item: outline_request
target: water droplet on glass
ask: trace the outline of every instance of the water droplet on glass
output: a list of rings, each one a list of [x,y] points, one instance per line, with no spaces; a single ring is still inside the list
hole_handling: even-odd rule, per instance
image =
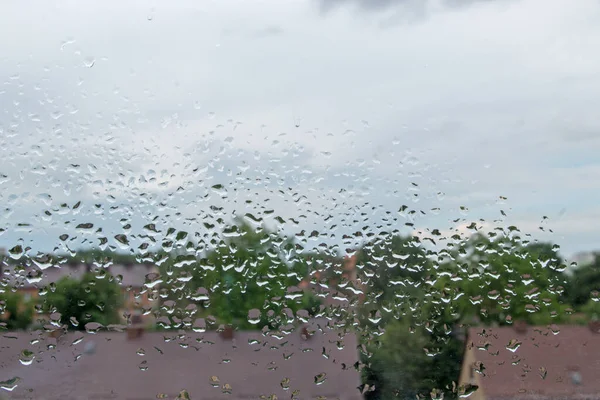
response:
[[[73,346],[78,344],[83,341],[84,337],[82,334],[81,336],[77,336],[72,342],[71,345]]]
[[[458,394],[460,398],[466,398],[472,395],[474,392],[478,390],[478,386],[476,385],[470,384],[466,384],[458,387]]]
[[[85,325],[85,329],[87,333],[91,334],[95,334],[99,332],[104,327],[102,324],[94,322],[90,322]]]
[[[231,394],[232,392],[232,388],[230,384],[226,383],[222,386],[222,392],[225,394]]]
[[[187,390],[182,390],[178,395],[175,400],[191,400],[191,398]]]
[[[17,260],[21,258],[24,254],[24,250],[22,246],[21,245],[17,245],[8,250],[9,254],[9,256],[13,259]]]
[[[516,352],[521,345],[523,343],[515,339],[511,339],[509,343],[507,344],[506,349],[507,349],[512,352]]]
[[[261,319],[261,315],[260,310],[256,309],[251,309],[253,310],[249,310],[248,315],[248,322],[255,325],[259,323]]]
[[[85,67],[90,68],[92,68],[95,64],[95,58],[91,57],[87,57],[84,59],[84,63]]]
[[[0,381],[0,388],[7,391],[11,392],[12,391],[17,387],[19,382],[20,382],[21,378],[17,377],[14,377],[8,380]]]
[[[314,382],[316,385],[320,385],[324,383],[326,381],[327,377],[326,378],[326,373],[322,372],[323,373],[320,373],[314,377]]]
[[[214,387],[220,387],[220,381],[218,377],[216,376],[211,376],[209,380],[210,384]]]
[[[19,358],[20,363],[27,366],[32,364],[33,361],[35,357],[35,354],[31,351],[27,349],[25,349],[21,351]]]

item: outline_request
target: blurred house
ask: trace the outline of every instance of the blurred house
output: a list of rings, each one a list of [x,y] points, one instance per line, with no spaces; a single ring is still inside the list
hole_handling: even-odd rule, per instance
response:
[[[481,327],[468,329],[465,351],[459,383],[466,395],[471,392],[470,399],[482,400],[519,399],[600,399],[600,324],[592,323],[588,326],[528,326],[520,322],[513,327]]]
[[[356,336],[327,327],[322,321],[312,321],[287,332],[233,331],[220,333],[213,331],[198,333],[190,331],[145,332],[141,335],[131,336],[123,332],[101,332],[94,334],[79,332],[67,333],[56,339],[42,333],[11,333],[10,338],[0,336],[0,381],[7,385],[16,385],[12,391],[3,393],[10,399],[175,399],[182,390],[186,390],[192,399],[333,399],[356,400],[363,399],[359,390],[360,374],[356,367],[358,357]],[[24,362],[23,349],[29,349]]]
[[[306,293],[311,293],[320,299],[325,307],[338,306],[344,308],[353,307],[365,300],[366,288],[361,282],[358,276],[357,265],[357,254],[344,258],[340,265],[333,264],[327,266],[321,270],[317,270],[300,282],[298,288]]]
[[[105,274],[110,275],[119,283],[123,298],[122,307],[119,311],[119,315],[132,315],[138,313],[146,313],[158,305],[157,301],[149,295],[150,291],[145,282],[154,280],[158,273],[158,268],[152,265],[142,264],[115,264],[105,268],[87,264],[72,263],[59,266],[52,266],[42,269],[35,266],[24,268],[18,265],[10,265],[4,264],[0,273],[0,281],[9,288],[15,288],[22,297],[24,302],[37,299],[41,289],[64,278],[69,278],[77,280],[81,280],[86,273]],[[157,285],[152,288],[158,289]]]

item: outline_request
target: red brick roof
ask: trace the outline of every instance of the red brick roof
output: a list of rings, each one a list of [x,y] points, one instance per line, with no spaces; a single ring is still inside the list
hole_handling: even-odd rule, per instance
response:
[[[483,374],[480,378],[481,387],[487,399],[517,399],[600,398],[600,334],[592,332],[589,326],[554,326],[547,327],[528,327],[526,332],[520,333],[512,327],[501,327],[491,328],[487,327],[471,328],[468,333],[467,348],[473,348],[478,369],[482,370]]]
[[[275,395],[280,399],[289,399],[294,391],[299,390],[296,399],[313,399],[321,395],[331,399],[360,400],[360,376],[354,365],[358,360],[356,335],[348,334],[340,338],[339,332],[326,328],[326,321],[314,321],[308,324],[314,333],[307,341],[302,338],[300,329],[286,335],[264,335],[260,332],[235,332],[233,340],[224,340],[217,332],[195,333],[190,331],[181,336],[181,332],[147,332],[138,339],[128,340],[125,332],[102,332],[97,334],[71,333],[59,338],[55,348],[46,346],[57,342],[43,334],[39,342],[32,342],[39,334],[4,332],[0,337],[0,382],[19,376],[18,387],[12,392],[1,392],[0,397],[36,399],[152,399],[161,398],[174,399],[181,390],[187,390],[192,399],[259,399],[261,395]],[[19,363],[20,352],[26,348],[36,356],[30,366]],[[223,393],[230,385],[232,394]]]

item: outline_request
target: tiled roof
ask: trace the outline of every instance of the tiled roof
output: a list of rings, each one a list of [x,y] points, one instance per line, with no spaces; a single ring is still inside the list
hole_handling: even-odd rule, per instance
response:
[[[274,394],[280,399],[289,399],[295,390],[300,390],[294,398],[313,399],[319,396],[349,400],[362,399],[358,389],[360,382],[359,373],[353,366],[358,359],[356,336],[348,334],[340,341],[337,332],[325,330],[304,341],[299,329],[281,338],[264,336],[259,332],[236,332],[233,340],[222,339],[217,332],[196,333],[188,332],[181,338],[175,332],[145,333],[141,338],[128,340],[124,332],[104,332],[93,335],[85,333],[70,333],[60,338],[55,349],[47,349],[48,344],[57,339],[44,339],[34,345],[30,342],[40,334],[18,333],[6,333],[0,337],[0,381],[19,377],[18,387],[12,392],[2,393],[10,398],[53,399],[90,399],[94,398],[133,399],[152,399],[161,398],[174,399],[181,390],[187,390],[192,399],[256,399]],[[19,363],[19,354],[24,348],[33,351],[36,357],[30,366]],[[231,386],[231,394],[223,393],[224,384]],[[90,346],[95,348],[92,355],[85,352]]]
[[[478,369],[484,373],[480,377],[481,388],[487,399],[531,399],[588,398],[600,398],[600,333],[595,333],[587,326],[563,326],[535,327],[529,326],[525,332],[519,332],[512,327],[478,328],[471,328],[468,333],[467,348],[473,349]]]

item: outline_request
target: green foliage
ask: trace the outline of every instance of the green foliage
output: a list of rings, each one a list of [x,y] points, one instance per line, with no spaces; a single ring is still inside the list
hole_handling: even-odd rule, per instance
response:
[[[368,244],[358,251],[357,264],[362,269],[361,273],[370,293],[369,301],[363,305],[361,313],[364,317],[380,310],[391,310],[383,313],[381,323],[385,324],[388,319],[396,319],[414,313],[410,308],[421,301],[424,295],[423,288],[424,277],[431,265],[426,252],[416,237],[394,236],[387,234],[376,241]]]
[[[11,330],[20,330],[27,329],[31,324],[34,312],[33,307],[33,302],[24,300],[23,296],[17,293],[7,291],[0,294],[0,321],[6,323],[6,329]],[[2,314],[8,313],[8,319],[2,319]]]
[[[370,340],[363,342],[372,354],[364,360],[367,366],[363,371],[363,383],[375,388],[365,393],[368,400],[395,398],[415,398],[416,394],[426,395],[434,388],[440,388],[451,394],[452,382],[458,379],[462,353],[462,343],[451,335],[452,322],[446,324],[445,315],[434,308],[425,284],[427,276],[434,269],[428,253],[417,238],[388,235],[362,248],[358,255],[358,264],[367,280],[370,293],[368,302],[363,305],[359,313],[360,329],[366,332]],[[377,334],[383,328],[386,332],[376,340]]]
[[[318,314],[322,301],[316,296],[310,292],[305,292],[302,297],[302,301],[299,308],[307,311],[310,316],[314,316]]]
[[[471,322],[479,321],[485,324],[497,323],[502,324],[511,323],[516,320],[524,320],[534,324],[558,323],[566,318],[565,310],[567,306],[561,302],[561,295],[566,284],[561,261],[556,257],[549,257],[545,246],[536,245],[531,249],[514,238],[505,236],[492,239],[482,235],[475,235],[465,242],[459,244],[452,255],[434,272],[437,277],[434,284],[436,291],[434,297],[440,302],[449,303],[445,310],[449,316]]]
[[[105,325],[118,323],[120,319],[118,311],[122,303],[121,291],[119,286],[109,274],[100,279],[91,273],[86,273],[80,281],[65,277],[58,281],[54,290],[50,290],[45,297],[45,311],[50,312],[59,312],[61,316],[61,323],[66,324],[71,328],[82,330],[88,322],[95,322]],[[71,321],[73,316],[79,322],[75,327]]]
[[[192,297],[198,288],[205,288],[209,293],[209,300],[203,303],[204,308],[217,319],[219,323],[232,324],[241,329],[259,329],[267,325],[275,327],[284,322],[281,318],[283,308],[289,308],[295,311],[301,308],[303,303],[314,308],[316,299],[306,298],[301,292],[297,297],[288,293],[288,288],[298,284],[302,278],[301,274],[306,267],[294,253],[293,242],[267,230],[255,229],[245,222],[237,220],[235,225],[226,228],[224,235],[226,239],[221,241],[202,260],[196,260],[194,256],[179,255],[172,264],[164,267],[166,273],[175,276],[185,271],[191,274],[191,281],[185,285],[178,285],[181,289],[176,297],[181,303]],[[256,309],[260,311],[260,319],[249,321],[248,315],[250,311]]]
[[[452,381],[456,382],[458,378],[462,356],[462,344],[459,340],[449,337],[447,333],[439,332],[429,332],[416,321],[405,320],[399,321],[393,321],[386,326],[386,330],[380,341],[371,343],[368,347],[372,355],[365,360],[369,366],[363,371],[363,382],[374,388],[366,393],[367,400],[381,400],[394,398],[405,399],[413,399],[418,395],[426,396],[434,388],[443,389],[448,397],[452,395]],[[445,341],[440,339],[445,336]]]
[[[600,255],[595,253],[593,262],[575,269],[569,283],[567,290],[567,298],[572,305],[577,308],[583,306],[588,303],[593,292],[600,292]]]
[[[377,347],[371,342],[368,347],[372,355],[365,360],[368,366],[363,372],[363,381],[375,390],[367,392],[366,399],[371,400],[383,400],[398,398],[414,399],[417,394],[429,391],[434,383],[425,379],[425,372],[427,368],[428,361],[423,348],[428,347],[429,341],[426,335],[419,333],[411,333],[409,324],[397,321],[387,325],[385,334],[381,337],[381,341]]]
[[[600,320],[600,303],[598,300],[590,299],[588,302],[581,307],[581,312],[586,316],[586,320],[588,321],[592,321]]]

